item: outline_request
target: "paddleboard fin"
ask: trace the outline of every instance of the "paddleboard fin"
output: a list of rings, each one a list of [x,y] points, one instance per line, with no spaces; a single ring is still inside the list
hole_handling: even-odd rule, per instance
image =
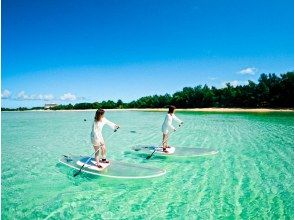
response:
[[[73,160],[68,156],[67,155],[63,155],[65,158],[67,162],[69,162]]]

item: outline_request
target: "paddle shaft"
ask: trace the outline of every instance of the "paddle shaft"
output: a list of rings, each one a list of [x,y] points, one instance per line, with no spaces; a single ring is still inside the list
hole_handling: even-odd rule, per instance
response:
[[[103,145],[102,143],[97,150],[89,156],[88,160],[86,161],[80,169],[79,171],[74,174],[74,177],[78,175],[82,170],[85,165],[86,164],[91,160],[92,156],[98,152],[102,145],[103,147]],[[110,139],[115,132],[115,130],[113,133],[106,138],[105,142]]]
[[[147,157],[146,159],[150,159],[156,151],[158,149],[156,148],[160,148],[158,147],[156,147],[152,153],[148,156]],[[171,133],[169,137],[167,137],[165,141],[162,142],[162,145],[167,142],[171,135],[176,131],[173,131],[173,133]],[[181,127],[181,124],[178,126]]]

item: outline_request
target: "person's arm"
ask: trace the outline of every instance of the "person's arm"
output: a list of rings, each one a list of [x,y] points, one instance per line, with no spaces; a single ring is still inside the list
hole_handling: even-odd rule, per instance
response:
[[[180,124],[183,124],[183,120],[182,122],[177,116],[174,115],[176,114],[172,114],[173,119]]]
[[[111,128],[114,130],[116,130],[119,126],[105,118],[104,117],[105,124],[106,124]]]

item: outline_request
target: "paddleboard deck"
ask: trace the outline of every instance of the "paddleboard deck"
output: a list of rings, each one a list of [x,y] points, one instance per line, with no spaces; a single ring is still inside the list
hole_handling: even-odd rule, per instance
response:
[[[78,160],[77,163],[77,165],[86,167],[91,170],[97,171],[101,171],[108,167],[111,164],[109,163],[102,163],[100,159],[100,163],[99,163],[102,167],[103,168],[98,168],[97,166],[97,162],[95,160],[91,160],[87,162],[89,163],[85,163],[88,161],[84,160]]]
[[[120,161],[110,160],[110,162],[103,170],[98,170],[98,167],[92,162],[93,160],[95,164],[95,159],[91,158],[87,164],[83,167],[82,172],[93,175],[107,177],[111,178],[134,179],[138,179],[158,177],[164,175],[166,172],[166,170],[154,167],[142,165],[131,163],[122,162]],[[81,166],[90,158],[87,156],[64,156],[59,159],[60,163],[69,167],[76,170],[80,170]]]
[[[159,147],[159,148],[154,145],[137,145],[132,147],[132,150],[137,151],[135,152],[146,154],[151,154],[156,148],[155,154],[162,156],[166,156],[185,157],[194,157],[203,156],[214,155],[218,153],[218,151],[214,149],[210,148],[199,148],[173,147],[167,148],[168,153],[163,152],[163,148],[161,147]]]
[[[158,147],[158,148],[153,147],[153,150],[152,148],[150,149],[149,150],[151,154],[155,149],[155,153],[163,155],[168,154],[166,155],[174,154],[175,151],[175,147],[170,147],[166,148],[166,151],[168,152],[164,152],[162,147]]]

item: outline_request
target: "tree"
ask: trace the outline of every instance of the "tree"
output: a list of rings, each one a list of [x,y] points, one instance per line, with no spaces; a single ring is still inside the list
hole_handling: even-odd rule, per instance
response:
[[[121,99],[119,99],[116,104],[116,107],[120,109],[123,108],[123,104],[124,104]]]
[[[200,85],[193,87],[184,87],[182,91],[178,91],[173,94],[146,96],[130,102],[128,103],[123,103],[120,99],[116,102],[110,100],[106,101],[90,103],[78,103],[74,105],[70,104],[66,105],[59,105],[51,109],[54,110],[87,109],[97,109],[102,108],[106,109],[119,108],[165,108],[169,105],[174,105],[180,108],[192,108],[215,107],[243,107],[252,108],[261,107],[284,108],[294,108],[294,71],[279,75],[273,73],[267,74],[261,74],[257,83],[249,80],[247,85],[239,85],[235,87],[228,82],[224,88],[209,87],[206,85],[202,86]],[[19,108],[13,109],[5,108],[1,108],[2,111],[14,110],[19,111],[28,110],[28,108]],[[39,109],[37,106],[31,109]]]

